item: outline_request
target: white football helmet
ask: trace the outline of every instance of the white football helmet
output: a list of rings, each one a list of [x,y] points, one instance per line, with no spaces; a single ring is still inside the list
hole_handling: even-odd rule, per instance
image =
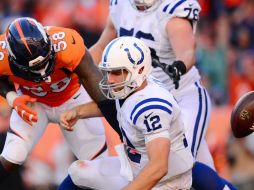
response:
[[[145,11],[147,9],[148,9],[157,3],[161,2],[159,1],[161,0],[130,0],[130,2],[135,9],[137,9],[137,7],[143,7]]]
[[[108,44],[104,50],[102,57],[101,63],[99,64],[99,68],[101,69],[103,74],[103,78],[100,83],[99,86],[103,94],[109,99],[121,99],[126,97],[135,90],[141,86],[143,82],[147,77],[150,73],[152,68],[151,61],[150,49],[146,46],[144,42],[134,37],[119,37]],[[110,84],[108,80],[109,78],[109,72],[115,72],[120,71],[121,76],[122,74],[123,80],[118,83]],[[128,77],[124,78],[123,72],[127,72],[127,76]]]

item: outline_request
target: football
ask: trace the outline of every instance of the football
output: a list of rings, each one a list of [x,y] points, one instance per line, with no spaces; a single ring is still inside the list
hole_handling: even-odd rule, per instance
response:
[[[250,91],[242,96],[237,102],[234,106],[231,115],[231,128],[235,137],[237,138],[241,138],[246,136],[250,134],[254,131],[254,91]]]

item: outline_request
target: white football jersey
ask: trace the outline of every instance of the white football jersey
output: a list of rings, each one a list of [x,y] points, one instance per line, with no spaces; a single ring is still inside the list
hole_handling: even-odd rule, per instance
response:
[[[110,3],[110,16],[119,36],[134,36],[141,39],[150,47],[151,51],[153,57],[158,57],[161,63],[172,64],[175,59],[175,56],[168,38],[167,37],[166,28],[166,24],[171,18],[176,17],[182,17],[188,19],[192,21],[193,28],[193,32],[195,32],[196,25],[199,15],[201,8],[196,0],[158,0],[158,3],[149,9],[145,11],[139,11],[133,7],[129,0],[112,0]],[[195,66],[187,72],[181,79],[180,84],[178,91],[190,84],[200,79],[200,76]],[[161,80],[165,84],[167,84],[167,90],[175,89],[172,81],[167,74],[162,71],[162,69],[157,67],[153,69],[152,74],[155,77]]]
[[[134,93],[123,102],[118,100],[116,102],[118,114],[118,120],[122,131],[125,148],[132,171],[133,177],[137,176],[145,165],[147,164],[149,160],[146,148],[146,143],[158,137],[167,137],[171,142],[169,161],[169,172],[161,181],[161,182],[172,177],[185,172],[192,168],[193,164],[193,158],[184,134],[184,128],[180,109],[172,94],[171,94],[165,89],[156,84],[154,81],[149,81],[148,85],[143,89]]]

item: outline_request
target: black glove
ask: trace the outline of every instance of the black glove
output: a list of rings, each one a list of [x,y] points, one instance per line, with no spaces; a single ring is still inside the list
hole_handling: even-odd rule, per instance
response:
[[[160,63],[159,60],[153,58],[152,63],[153,66],[162,68],[163,71],[172,79],[175,86],[175,89],[177,89],[179,88],[179,84],[180,78],[183,74],[185,74],[187,69],[183,61],[178,60],[174,61],[172,65],[168,65],[164,63]]]

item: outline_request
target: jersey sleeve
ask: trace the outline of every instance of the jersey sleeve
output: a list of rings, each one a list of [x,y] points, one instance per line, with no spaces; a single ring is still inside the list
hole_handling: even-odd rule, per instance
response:
[[[71,71],[72,71],[78,66],[85,54],[86,50],[86,48],[83,39],[78,32],[72,29],[59,27],[50,27],[48,31],[50,35],[53,45],[54,51],[55,49],[57,62],[62,64],[57,66],[59,67],[63,67]]]
[[[192,21],[193,27],[193,31],[197,30],[196,29],[196,24],[199,19],[199,14],[201,10],[201,8],[199,4],[196,0],[175,0],[171,1],[167,0],[162,3],[162,4],[159,8],[158,15],[162,28],[166,29],[165,28],[166,25],[169,20],[170,19],[174,17],[178,17],[187,19],[191,21]]]
[[[146,138],[152,138],[152,136],[160,137],[159,133],[164,135],[162,136],[164,137],[168,134],[172,121],[174,118],[174,107],[172,103],[167,99],[168,100],[161,98],[146,98],[148,99],[144,99],[137,104],[136,105],[132,111],[131,114],[130,118],[133,126],[135,127],[145,135],[146,141],[149,140]]]

